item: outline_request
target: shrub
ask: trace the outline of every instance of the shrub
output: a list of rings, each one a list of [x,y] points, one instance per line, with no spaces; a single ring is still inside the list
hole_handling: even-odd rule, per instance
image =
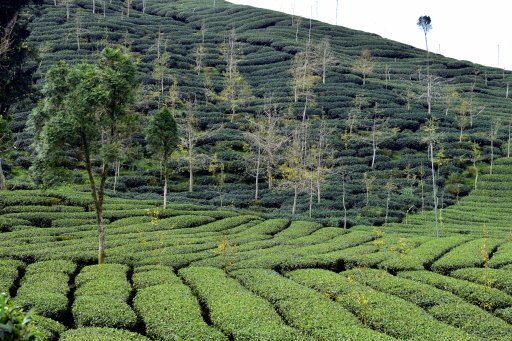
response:
[[[398,255],[395,257],[386,260],[379,264],[379,268],[387,269],[387,270],[395,272],[407,270],[423,270],[425,266],[429,266],[433,261],[453,248],[471,239],[465,236],[449,236],[451,237],[438,238],[428,241],[413,249],[408,254],[402,255]]]
[[[80,296],[76,297],[73,307],[73,315],[75,323],[78,327],[95,326],[99,326],[115,328],[128,329],[133,328],[137,320],[136,315],[128,305],[116,298],[112,298],[105,295],[93,295],[89,296]]]
[[[36,313],[46,317],[55,318],[61,317],[67,312],[68,304],[67,294],[69,291],[68,281],[71,274],[75,271],[76,267],[74,263],[67,261],[46,261],[48,262],[35,263],[28,266],[26,273],[21,282],[21,286],[17,293],[16,302],[24,307],[33,309]]]
[[[85,267],[75,280],[77,288],[75,292],[75,300],[72,309],[75,324],[79,326],[99,326],[116,327],[130,329],[134,327],[137,321],[136,315],[127,303],[129,297],[132,289],[127,279],[128,268],[126,265],[114,264],[103,264]]]
[[[429,309],[429,313],[438,319],[463,330],[482,339],[489,340],[503,340],[512,335],[512,326],[500,319],[471,304],[449,303],[441,304]]]
[[[38,315],[34,315],[33,320],[34,324],[37,328],[43,335],[42,337],[44,341],[48,340],[49,341],[58,340],[60,335],[68,329],[65,326],[58,322],[49,318],[46,318]]]
[[[139,334],[129,331],[110,328],[80,328],[76,329],[69,330],[61,334],[60,341],[89,341],[93,340],[98,341],[149,341],[149,339]]]
[[[437,261],[433,263],[432,270],[444,273],[454,270],[467,267],[477,267],[482,266],[486,263],[491,252],[497,247],[504,242],[502,239],[495,239],[481,238],[466,243],[456,247]]]
[[[182,281],[173,273],[169,267],[155,265],[157,266],[150,266],[136,268],[132,278],[133,282],[134,288],[138,290],[157,285],[164,284],[178,284]],[[144,267],[144,271],[140,269]]]
[[[469,268],[457,270],[451,273],[451,276],[457,278],[469,281],[496,288],[505,292],[512,295],[512,272],[505,270],[501,269],[481,268]]]
[[[498,308],[504,308],[512,305],[512,296],[511,296],[496,289],[466,281],[452,278],[435,273],[426,271],[412,271],[408,272],[402,272],[398,274],[401,277],[428,284],[440,289],[448,291],[458,296],[471,303],[479,306],[484,309],[492,311]]]
[[[138,292],[134,300],[134,307],[143,320],[146,327],[146,332],[151,338],[159,340],[227,340],[227,337],[214,328],[209,326],[204,322],[199,304],[189,288],[181,283],[176,283],[171,280],[170,284],[163,284],[143,289]],[[142,272],[141,276],[147,272]]]

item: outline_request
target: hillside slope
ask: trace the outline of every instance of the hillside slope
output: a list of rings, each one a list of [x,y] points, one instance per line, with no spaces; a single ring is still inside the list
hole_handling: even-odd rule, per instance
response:
[[[171,199],[180,202],[202,203],[259,209],[274,216],[290,216],[294,195],[289,181],[283,181],[282,168],[289,164],[290,146],[285,143],[277,153],[271,173],[277,186],[268,190],[269,177],[261,175],[258,201],[254,198],[254,168],[256,151],[245,134],[266,120],[263,111],[266,95],[271,94],[280,119],[279,134],[285,139],[291,139],[294,129],[300,125],[306,104],[304,98],[294,99],[291,68],[294,56],[305,49],[308,40],[310,23],[284,14],[217,1],[214,9],[213,2],[149,0],[143,14],[143,1],[134,1],[128,13],[120,1],[107,2],[105,14],[99,3],[93,15],[91,1],[77,0],[70,7],[70,18],[66,19],[66,6],[47,1],[40,16],[32,23],[30,41],[38,48],[41,58],[36,80],[40,81],[46,70],[57,60],[93,62],[101,49],[109,43],[125,44],[139,59],[140,99],[136,109],[148,115],[162,102],[175,103],[179,113],[186,109],[174,95],[178,86],[181,100],[196,98],[194,110],[198,118],[198,154],[206,155],[197,165],[194,193],[187,193],[187,167],[185,153],[177,153]],[[312,21],[311,38],[314,45],[328,37],[336,63],[327,69],[325,85],[316,69],[311,92],[311,103],[307,105],[309,158],[314,159],[314,152],[322,151],[324,159],[318,178],[305,177],[298,187],[297,215],[318,219],[343,226],[340,216],[347,210],[348,224],[378,224],[402,219],[404,212],[431,208],[431,186],[425,128],[428,118],[426,96],[426,57],[423,51],[370,34]],[[440,137],[435,152],[437,180],[445,206],[471,190],[473,174],[465,170],[475,156],[473,142],[477,142],[478,164],[507,153],[509,140],[510,98],[506,98],[510,73],[432,54],[428,65],[434,81],[432,96],[433,115],[437,120]],[[161,191],[157,169],[146,162],[132,162],[145,157],[143,136],[137,136],[123,163],[117,189],[126,196],[157,198]],[[237,35],[239,60],[238,69],[252,88],[253,97],[238,108],[234,116],[228,103],[220,98],[226,82],[226,64],[220,46],[228,40],[232,27]],[[13,128],[17,134],[17,150],[30,150],[30,133],[24,130],[28,112],[33,105],[26,101],[15,110]],[[364,48],[369,50],[374,64],[373,71],[364,76],[353,69]],[[161,78],[155,76],[155,61],[159,51],[170,53]],[[11,155],[13,166],[24,168],[30,166],[30,156],[17,152]],[[224,174],[222,182],[210,172],[212,159],[221,161]],[[202,72],[196,73],[196,50],[201,44],[205,50]],[[379,128],[377,146],[372,145],[373,127]],[[318,169],[313,161],[308,168],[310,176]],[[71,159],[72,167],[81,168],[80,160]],[[164,97],[158,96],[162,79]],[[320,131],[327,135],[321,145]],[[28,186],[13,180],[15,186]],[[376,156],[372,170],[373,148]]]

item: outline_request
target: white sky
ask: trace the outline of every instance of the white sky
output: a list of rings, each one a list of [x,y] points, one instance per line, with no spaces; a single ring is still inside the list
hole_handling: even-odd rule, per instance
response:
[[[381,0],[339,0],[338,24],[347,27],[377,34],[387,38],[425,49],[423,32],[416,25],[417,19],[423,15],[429,15],[432,20],[432,29],[428,35],[429,47],[431,51],[458,59],[468,60],[480,64],[512,70],[512,38],[509,33],[510,29],[510,17],[512,13],[512,1],[508,0]],[[309,18],[312,12],[312,18],[336,25],[336,0],[228,0],[229,2],[276,10]]]

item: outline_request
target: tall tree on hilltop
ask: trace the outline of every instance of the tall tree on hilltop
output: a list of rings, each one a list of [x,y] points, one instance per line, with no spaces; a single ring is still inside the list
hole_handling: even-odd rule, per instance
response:
[[[172,154],[177,148],[178,142],[177,125],[172,113],[168,107],[164,106],[150,119],[146,132],[146,138],[150,152],[159,159],[162,175],[164,179],[163,200],[163,207],[166,208],[167,204],[168,180],[169,176],[169,160]]]
[[[428,40],[427,36],[428,32],[432,29],[431,20],[430,16],[425,15],[419,17],[417,23],[418,27],[424,32],[425,44],[427,55],[427,75],[429,75],[429,55]]]
[[[32,170],[35,180],[48,180],[48,175],[60,178],[64,175],[58,172],[63,153],[75,153],[85,164],[95,212],[98,232],[98,264],[105,262],[105,228],[103,212],[105,188],[110,166],[119,156],[121,142],[135,131],[137,115],[132,112],[132,106],[135,100],[135,83],[136,69],[131,57],[118,48],[105,48],[97,65],[81,64],[72,66],[60,61],[47,72],[42,91],[43,98],[31,114],[29,124],[35,136],[35,150],[37,154]],[[95,163],[100,163],[99,174],[95,172]]]

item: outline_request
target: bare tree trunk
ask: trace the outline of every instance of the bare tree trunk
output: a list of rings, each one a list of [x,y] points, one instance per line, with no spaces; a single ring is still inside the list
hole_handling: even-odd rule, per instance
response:
[[[508,100],[509,96],[509,83],[507,83],[506,92],[506,97]]]
[[[258,145],[257,168],[256,166],[255,188],[255,200],[258,200],[259,194],[259,178],[260,170],[261,152],[261,147],[262,146]]]
[[[389,214],[389,205],[391,198],[391,194],[392,193],[388,192],[386,203],[385,219],[385,223],[387,223]]]
[[[147,0],[143,0],[143,8],[142,11],[144,15],[145,13],[145,12],[147,4]]]
[[[103,0],[103,16],[105,19],[106,15],[106,0]]]
[[[92,3],[92,10],[93,14],[95,14],[96,4],[96,0],[93,0]]]
[[[313,187],[314,189],[313,183],[313,179],[310,179],[310,190],[309,207],[309,216],[311,219],[312,215],[313,197]]]
[[[167,202],[168,184],[168,175],[166,174],[164,174],[164,181],[163,198],[163,206],[165,210],[167,206]]]
[[[292,215],[295,215],[296,210],[297,198],[298,194],[298,190],[297,185],[294,185],[294,197],[292,209]]]
[[[270,164],[267,167],[267,175],[268,189],[271,190],[272,190],[273,186],[273,181],[272,168]]]
[[[5,176],[4,176],[3,172],[2,161],[3,161],[1,157],[0,158],[0,190],[5,190],[7,189]]]
[[[376,131],[376,118],[374,118],[372,133],[372,145],[373,153],[372,158],[371,169],[374,170],[375,166],[376,154],[377,150]]]
[[[189,192],[193,192],[193,165],[192,156],[192,152],[189,148]]]
[[[476,159],[477,158],[473,159],[473,166],[475,173],[475,178],[474,187],[475,191],[477,189],[477,185],[479,173],[479,171],[476,165]]]
[[[507,150],[507,157],[509,158],[511,154],[512,135],[511,133],[512,125],[512,120],[509,124],[508,129],[508,133]]]
[[[345,176],[343,173],[342,180],[342,203],[344,214],[344,223],[343,225],[346,230],[347,227],[347,216],[346,197],[346,189],[345,180]]]
[[[432,175],[433,193],[434,212],[435,220],[435,224],[436,236],[439,237],[438,216],[438,209],[437,188],[435,175],[434,158],[434,147],[432,141],[429,145],[430,150],[431,166]]]
[[[67,0],[66,3],[66,19],[69,20],[70,16],[70,0]]]

